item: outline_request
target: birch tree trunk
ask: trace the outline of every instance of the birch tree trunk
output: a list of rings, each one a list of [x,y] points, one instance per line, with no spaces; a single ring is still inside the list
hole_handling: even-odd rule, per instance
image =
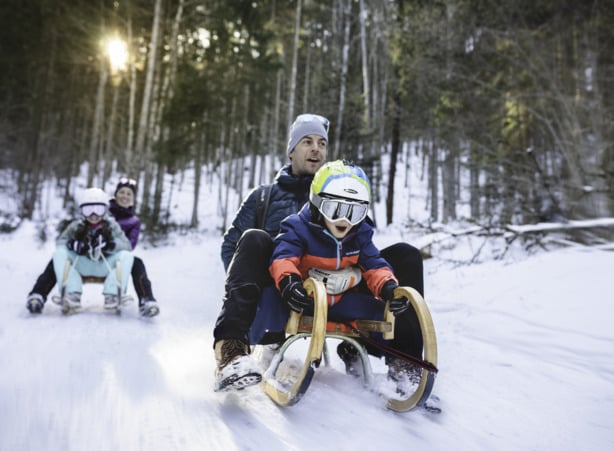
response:
[[[161,141],[165,143],[170,133],[170,127],[162,125],[162,120],[166,105],[172,101],[174,94],[173,84],[175,80],[177,64],[177,42],[180,24],[182,19],[184,0],[180,0],[171,29],[170,38],[169,63],[166,67],[166,70],[159,91],[156,86],[161,84],[156,82],[153,92],[158,93],[152,106],[153,118],[150,125],[151,131],[151,142],[148,148],[148,154],[151,154],[151,148]],[[153,217],[156,218],[161,210],[163,179],[160,173],[166,169],[166,165],[159,164],[156,187],[154,194],[153,211]],[[160,77],[159,75],[155,78],[159,81]]]
[[[93,186],[94,177],[98,169],[98,163],[99,151],[102,141],[101,136],[103,128],[104,103],[105,89],[108,77],[108,71],[106,61],[101,58],[100,63],[100,72],[96,98],[90,143],[88,163],[87,186],[89,187]]]
[[[280,140],[279,131],[280,127],[281,103],[281,89],[283,77],[283,72],[280,68],[277,73],[276,82],[275,94],[274,117],[273,124],[269,141],[269,146],[274,146],[274,148],[269,148],[268,154],[271,155],[270,167],[271,179],[277,168],[277,161],[282,160],[285,156],[285,147]]]
[[[360,0],[360,11],[359,15],[360,19],[360,37],[361,45],[362,67],[363,89],[363,101],[364,105],[363,122],[364,129],[369,132],[371,130],[370,111],[370,93],[369,70],[367,44],[367,40],[366,17],[368,13],[365,9],[364,0]]]
[[[135,147],[135,154],[142,162],[142,168],[144,169],[143,184],[142,211],[148,212],[150,205],[150,190],[147,188],[151,186],[153,167],[151,163],[151,145],[146,147],[146,138],[151,129],[150,119],[151,114],[150,112],[153,100],[156,71],[157,57],[157,53],[160,31],[160,26],[162,11],[162,0],[156,0],[150,45],[150,50],[147,67],[145,84]]]
[[[101,186],[104,186],[106,182],[109,178],[112,170],[112,163],[114,159],[114,151],[113,153],[115,134],[115,123],[117,119],[117,109],[119,94],[119,85],[113,85],[113,94],[110,114],[107,132],[106,143],[101,159],[103,168],[102,171],[102,177]]]
[[[428,143],[428,183],[429,189],[430,209],[431,213],[430,218],[434,221],[439,221],[439,216],[439,156],[438,158],[439,151],[437,147],[437,143],[433,136],[429,136]]]
[[[201,184],[202,168],[202,158],[207,142],[206,136],[207,138],[206,127],[201,131],[199,143],[196,146],[196,152],[194,164],[194,189],[193,196],[192,213],[190,223],[190,228],[198,228],[198,212],[199,196]],[[207,122],[207,118],[205,115],[203,122],[205,125]]]
[[[135,162],[133,157],[134,129],[135,117],[137,80],[136,69],[136,63],[133,54],[130,59],[129,70],[129,93],[128,114],[127,129],[125,153],[125,170],[128,176],[138,179],[138,174]],[[132,43],[132,30],[131,19],[128,20],[128,42]]]
[[[290,88],[288,104],[288,113],[287,121],[288,129],[294,118],[294,109],[296,85],[297,71],[300,36],[301,11],[302,9],[302,0],[297,0],[295,18],[295,29],[293,45],[293,55],[290,80]],[[289,138],[288,134],[285,138]]]
[[[339,97],[337,119],[335,127],[334,139],[337,144],[334,149],[332,159],[335,159],[339,158],[339,154],[342,147],[340,140],[343,122],[347,84],[347,75],[349,60],[350,23],[351,19],[350,15],[351,9],[351,0],[346,0],[348,1],[342,5],[342,20],[344,24],[344,29],[342,45],[340,75]]]
[[[148,59],[145,83],[144,87],[139,123],[134,151],[137,158],[142,158],[144,151],[146,135],[149,130],[148,123],[153,87],[156,64],[158,43],[159,42],[160,26],[162,11],[162,0],[156,0],[153,19],[151,39],[149,47],[149,55]]]

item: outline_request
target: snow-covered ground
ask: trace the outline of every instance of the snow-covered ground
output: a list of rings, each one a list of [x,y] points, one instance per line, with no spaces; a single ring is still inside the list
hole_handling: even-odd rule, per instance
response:
[[[147,265],[161,309],[160,317],[149,320],[140,319],[133,305],[119,317],[93,311],[64,318],[56,306],[48,303],[42,315],[30,315],[25,309],[25,297],[52,254],[53,243],[36,244],[34,225],[25,222],[15,234],[0,236],[0,280],[5,294],[0,321],[0,451],[137,450],[400,450],[614,450],[614,402],[613,251],[578,248],[524,255],[468,266],[454,266],[436,259],[426,261],[426,294],[437,332],[440,370],[434,389],[444,411],[438,416],[421,411],[399,414],[385,409],[385,401],[337,368],[319,368],[305,397],[293,407],[279,408],[257,386],[237,393],[213,393],[212,329],[221,305],[224,275],[219,257],[219,234],[175,236],[165,247],[136,249]],[[83,303],[101,305],[100,286],[87,284]],[[398,238],[385,231],[376,237],[382,246]]]

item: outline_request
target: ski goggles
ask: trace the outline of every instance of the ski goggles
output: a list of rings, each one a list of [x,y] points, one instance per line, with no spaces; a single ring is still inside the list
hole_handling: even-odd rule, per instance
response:
[[[314,199],[317,203],[316,206],[325,219],[333,223],[344,220],[348,222],[353,226],[357,225],[365,219],[368,213],[368,204],[360,202],[343,200],[331,198],[323,198],[317,195],[313,195]]]
[[[297,116],[295,120],[295,123],[306,122],[312,122],[315,120],[319,121],[322,124],[328,134],[330,122],[326,117],[320,115],[314,114],[302,114],[298,116]]]
[[[131,186],[136,187],[137,183],[138,182],[134,179],[123,177],[119,179],[119,184],[123,185],[127,185]]]
[[[106,205],[100,204],[89,204],[81,206],[81,212],[84,217],[89,217],[95,215],[101,217],[105,215],[107,209]]]

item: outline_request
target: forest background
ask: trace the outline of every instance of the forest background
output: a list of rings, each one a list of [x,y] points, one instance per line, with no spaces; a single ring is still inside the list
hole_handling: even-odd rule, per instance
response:
[[[44,183],[54,183],[69,208],[84,172],[89,187],[115,183],[118,173],[140,180],[138,208],[148,233],[164,233],[173,228],[200,228],[198,210],[202,188],[216,178],[220,189],[206,201],[217,202],[223,232],[243,197],[253,186],[268,182],[286,160],[287,128],[297,113],[316,112],[331,119],[329,160],[342,156],[363,165],[372,179],[376,201],[386,201],[386,224],[394,221],[394,177],[408,177],[409,153],[420,158],[420,174],[428,183],[428,223],[468,220],[484,227],[614,216],[614,0],[439,0],[249,0],[3,0],[0,4],[0,192],[11,201],[0,207],[0,226],[4,232],[14,230],[24,218],[45,221],[49,213],[40,197]],[[170,213],[173,193],[162,193],[168,177],[177,187],[188,174],[194,178],[192,219],[181,224]]]

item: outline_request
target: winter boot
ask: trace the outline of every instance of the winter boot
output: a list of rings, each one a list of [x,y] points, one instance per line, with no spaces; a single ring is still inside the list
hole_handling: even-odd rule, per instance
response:
[[[143,298],[140,303],[139,307],[139,311],[142,316],[147,317],[151,317],[155,316],[159,314],[159,308],[156,301],[152,298]]]
[[[71,292],[66,295],[64,301],[66,306],[70,309],[77,309],[81,307],[81,293],[77,292]]]
[[[120,302],[120,298],[116,295],[105,294],[104,297],[104,308],[107,309],[114,309],[119,307]]]
[[[249,346],[242,341],[237,339],[224,339],[218,341],[214,347],[217,366],[215,373],[215,391],[240,390],[260,382],[262,378],[261,370],[249,355]]]
[[[363,376],[363,369],[362,362],[360,358],[359,352],[353,345],[346,341],[342,341],[337,347],[337,353],[345,365],[346,374],[353,376],[357,378]]]
[[[281,343],[274,343],[272,344],[257,345],[253,347],[253,359],[259,363],[262,370],[266,371],[274,357],[278,352],[281,346]]]
[[[412,394],[416,390],[417,386],[420,382],[422,375],[422,368],[421,368],[410,362],[399,358],[391,358],[388,363],[388,379],[394,381],[397,387],[396,390],[401,396],[407,396]]]
[[[37,293],[31,293],[28,297],[26,306],[30,313],[34,314],[38,314],[42,313],[43,307],[45,301],[41,295]]]

